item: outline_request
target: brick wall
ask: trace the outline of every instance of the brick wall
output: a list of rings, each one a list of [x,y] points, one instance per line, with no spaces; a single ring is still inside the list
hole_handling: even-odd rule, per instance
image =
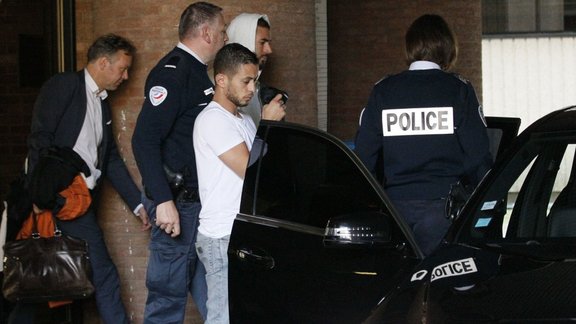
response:
[[[404,35],[410,24],[420,15],[429,13],[442,15],[452,27],[459,42],[459,56],[454,71],[460,73],[471,81],[480,97],[481,89],[481,1],[434,1],[424,0],[399,2],[395,1],[367,0],[358,1],[338,0],[328,0],[328,75],[329,79],[328,102],[328,131],[343,139],[348,139],[353,137],[357,128],[359,114],[366,103],[373,84],[387,74],[397,73],[406,69],[404,50]]]

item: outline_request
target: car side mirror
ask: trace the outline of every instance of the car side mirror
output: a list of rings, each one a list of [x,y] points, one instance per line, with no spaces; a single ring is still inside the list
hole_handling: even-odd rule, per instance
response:
[[[328,222],[323,240],[324,246],[329,247],[355,247],[378,246],[382,247],[390,245],[391,241],[390,227],[387,221],[388,217],[384,214],[380,212],[363,212],[333,217]]]

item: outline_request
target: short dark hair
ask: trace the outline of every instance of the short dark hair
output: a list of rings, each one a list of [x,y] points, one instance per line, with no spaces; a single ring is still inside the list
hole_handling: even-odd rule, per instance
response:
[[[451,68],[456,61],[458,52],[457,40],[452,31],[444,19],[438,15],[426,14],[416,19],[409,28],[405,36],[407,62],[409,64],[415,61],[422,60],[431,61],[437,63],[444,70]]]
[[[194,33],[198,27],[207,22],[210,22],[214,19],[222,12],[222,8],[213,4],[205,2],[195,2],[188,6],[181,14],[178,32],[179,34],[179,39],[181,40],[185,39],[189,35]]]
[[[230,76],[236,73],[241,65],[246,64],[251,64],[258,65],[258,60],[255,54],[247,48],[240,44],[236,43],[230,43],[221,48],[216,55],[214,62],[214,75],[223,74]]]
[[[96,60],[101,57],[110,57],[115,54],[119,51],[124,51],[128,56],[133,56],[136,50],[133,44],[127,39],[117,35],[113,34],[107,34],[102,36],[95,40],[88,50],[87,55],[88,62],[92,62]]]
[[[270,25],[268,21],[262,17],[260,18],[259,18],[257,22],[257,26],[262,27],[269,29],[270,29]]]

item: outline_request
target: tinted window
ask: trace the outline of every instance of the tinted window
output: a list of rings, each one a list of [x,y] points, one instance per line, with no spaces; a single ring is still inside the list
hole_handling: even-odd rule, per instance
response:
[[[576,185],[574,167],[574,149],[576,141],[576,134],[555,134],[553,135],[536,135],[522,148],[499,174],[482,199],[478,201],[473,214],[469,219],[463,235],[464,240],[497,241],[525,241],[533,239],[568,237],[576,237],[576,198]],[[570,173],[569,177],[563,176]]]
[[[356,164],[358,160],[348,155],[352,153],[341,144],[330,143],[328,139],[315,134],[280,127],[272,128],[265,138],[270,144],[258,170],[250,169],[249,172],[259,172],[259,186],[253,190],[257,193],[255,203],[255,214],[304,224],[317,227],[325,227],[328,219],[335,216],[354,212],[373,211],[381,210],[381,200],[375,190]]]

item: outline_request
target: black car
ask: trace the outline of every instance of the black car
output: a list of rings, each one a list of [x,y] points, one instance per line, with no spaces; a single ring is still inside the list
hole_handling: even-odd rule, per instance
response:
[[[240,209],[232,231],[229,253],[230,316],[233,323],[485,323],[563,322],[576,320],[576,166],[574,158],[576,143],[576,106],[551,113],[533,124],[508,145],[518,130],[519,119],[510,118],[489,118],[490,134],[493,141],[493,155],[499,155],[495,164],[456,218],[446,238],[434,254],[424,259],[411,234],[380,185],[345,144],[327,133],[311,128],[288,123],[262,122],[257,134],[267,145],[257,152],[258,160],[247,170]]]

